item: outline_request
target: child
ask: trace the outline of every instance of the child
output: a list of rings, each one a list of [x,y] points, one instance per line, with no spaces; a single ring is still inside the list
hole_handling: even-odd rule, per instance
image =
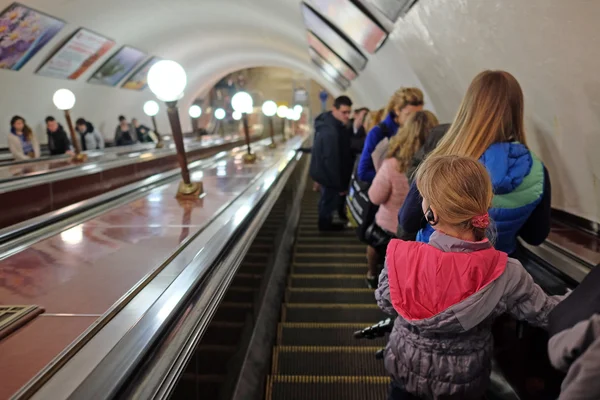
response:
[[[385,353],[385,365],[392,378],[391,399],[417,398],[436,399],[481,399],[489,383],[493,343],[491,329],[493,320],[505,312],[538,326],[546,326],[549,313],[560,299],[547,296],[517,260],[508,258],[507,254],[496,250],[486,236],[490,221],[487,212],[491,205],[493,195],[491,181],[485,167],[475,159],[455,156],[435,156],[427,159],[417,171],[417,186],[423,197],[422,206],[426,220],[436,231],[431,237],[429,244],[392,240],[387,250],[386,266],[381,274],[376,296],[379,306],[386,312],[393,315],[398,314]]]

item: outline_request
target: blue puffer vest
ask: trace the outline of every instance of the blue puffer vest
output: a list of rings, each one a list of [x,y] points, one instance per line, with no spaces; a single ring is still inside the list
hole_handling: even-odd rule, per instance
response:
[[[497,143],[490,146],[479,160],[487,169],[491,177],[494,194],[492,207],[489,211],[490,218],[494,221],[497,233],[495,249],[511,254],[516,250],[518,233],[542,198],[544,187],[544,168],[542,162],[521,143],[514,142],[512,143]],[[429,224],[417,234],[417,241],[428,243],[430,235],[435,231]]]

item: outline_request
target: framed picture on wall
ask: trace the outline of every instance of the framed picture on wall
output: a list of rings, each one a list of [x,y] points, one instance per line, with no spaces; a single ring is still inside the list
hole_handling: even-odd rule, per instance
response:
[[[39,75],[56,78],[73,80],[77,79],[83,74],[99,59],[115,46],[115,42],[112,40],[85,29],[81,28],[68,38],[58,50],[51,55],[37,71]]]
[[[324,77],[331,82],[336,84],[345,91],[350,85],[350,81],[345,78],[330,64],[313,49],[309,47],[309,53],[311,58],[313,62],[318,68],[321,72]]]
[[[143,52],[130,46],[123,46],[100,67],[92,76],[88,81],[92,83],[100,84],[110,86],[115,86],[125,78],[147,55]]]
[[[301,6],[306,28],[320,38],[323,42],[356,71],[361,71],[366,67],[367,59],[353,43],[341,32],[332,26],[333,25],[306,3]]]
[[[309,46],[315,50],[320,56],[340,72],[340,74],[350,81],[355,79],[357,77],[357,73],[347,64],[331,49],[322,41],[315,35],[311,32],[308,32],[308,40]]]
[[[370,53],[373,54],[382,46],[388,35],[381,25],[372,17],[351,0],[311,0],[317,10],[356,43]]]
[[[162,59],[156,57],[152,57],[143,64],[125,81],[122,87],[128,89],[141,91],[147,88],[147,79],[148,73],[151,67]]]
[[[410,9],[418,0],[369,0],[369,2],[375,6],[389,21],[394,22],[399,18],[407,13]]]
[[[53,17],[30,8],[18,3],[13,3],[0,14],[0,69],[6,69],[18,71],[60,31],[65,26],[65,22]]]

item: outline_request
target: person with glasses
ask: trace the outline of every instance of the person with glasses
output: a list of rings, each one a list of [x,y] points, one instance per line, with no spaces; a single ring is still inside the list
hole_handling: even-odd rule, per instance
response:
[[[318,116],[315,121],[315,134],[310,169],[311,178],[320,185],[321,196],[318,207],[319,213],[318,227],[320,231],[344,230],[344,224],[338,223],[333,223],[333,214],[337,211],[344,220],[344,197],[347,193],[353,166],[353,155],[351,147],[351,132],[348,126],[352,110],[352,100],[346,96],[341,96],[335,99],[333,109]]]

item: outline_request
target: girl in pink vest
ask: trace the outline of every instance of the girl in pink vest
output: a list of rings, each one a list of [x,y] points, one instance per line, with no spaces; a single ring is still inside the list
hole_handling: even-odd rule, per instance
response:
[[[431,237],[429,244],[392,240],[387,250],[386,265],[380,277],[376,298],[379,305],[385,312],[397,316],[385,353],[385,367],[392,377],[391,399],[481,399],[489,383],[493,347],[491,329],[493,320],[505,312],[534,325],[545,327],[548,321],[548,315],[561,298],[547,296],[518,261],[495,249],[489,239],[490,220],[487,212],[491,205],[493,195],[491,181],[485,167],[475,159],[456,156],[431,156],[423,163],[417,173],[417,186],[423,197],[422,207],[426,220],[435,230]]]

